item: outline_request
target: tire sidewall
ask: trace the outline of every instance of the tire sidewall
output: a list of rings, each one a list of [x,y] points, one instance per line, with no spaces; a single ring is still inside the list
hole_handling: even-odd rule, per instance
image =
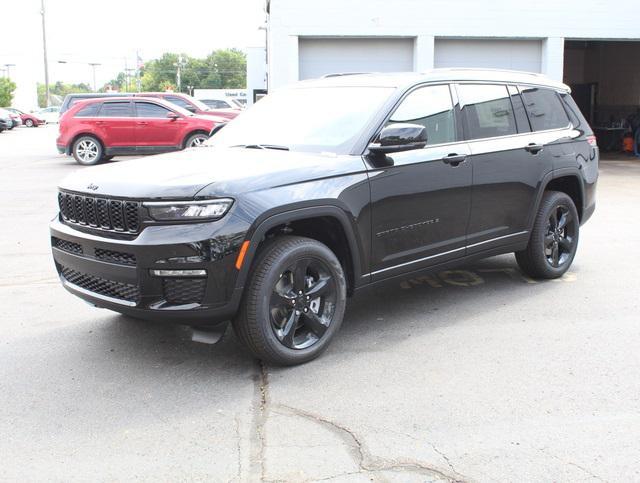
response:
[[[258,299],[256,305],[256,317],[260,322],[260,330],[271,349],[277,354],[279,358],[289,364],[299,364],[314,359],[326,349],[341,326],[346,306],[346,283],[342,267],[332,251],[318,242],[309,240],[309,242],[298,246],[288,252],[271,265],[262,285],[258,290]],[[322,339],[310,347],[303,349],[291,349],[283,345],[277,338],[271,325],[269,310],[269,304],[272,291],[282,272],[300,258],[309,258],[323,262],[329,269],[335,283],[337,292],[335,309],[331,323]]]
[[[534,243],[535,256],[540,257],[542,268],[547,278],[557,278],[562,276],[571,266],[576,255],[579,242],[579,235],[580,231],[579,222],[579,217],[575,205],[570,197],[564,193],[558,192],[553,192],[549,197],[537,219],[530,243]],[[547,260],[544,247],[544,238],[546,234],[548,220],[551,212],[561,206],[565,206],[570,212],[573,219],[577,225],[573,250],[567,261],[557,268],[550,265]]]
[[[191,144],[195,138],[202,137],[206,139],[204,140],[208,139],[208,135],[201,133],[195,133],[197,134],[193,134],[188,137],[185,143],[185,149],[192,147]]]
[[[103,156],[104,152],[102,145],[95,137],[91,136],[82,136],[76,140],[73,145],[72,151],[74,159],[80,164],[84,166],[90,166],[98,164],[101,160]],[[81,159],[77,154],[77,147],[83,140],[90,140],[96,144],[98,148],[98,152],[96,157],[94,161],[90,162],[86,162]]]

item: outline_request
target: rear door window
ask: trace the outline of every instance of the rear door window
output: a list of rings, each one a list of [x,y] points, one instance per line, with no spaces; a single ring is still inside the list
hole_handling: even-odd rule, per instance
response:
[[[456,140],[453,107],[450,91],[448,85],[437,85],[419,88],[408,94],[390,118],[388,124],[399,123],[419,124],[425,127],[427,132],[427,144],[429,145],[453,142]]]
[[[521,92],[531,125],[534,131],[540,131],[565,128],[569,125],[569,119],[556,92],[550,89],[535,87],[520,87]]]
[[[131,103],[128,101],[124,101],[120,102],[105,102],[100,110],[99,117],[132,117],[131,107]]]
[[[467,140],[489,138],[517,134],[516,121],[507,86],[503,85],[479,84],[460,84],[457,88],[462,114],[465,136]]]

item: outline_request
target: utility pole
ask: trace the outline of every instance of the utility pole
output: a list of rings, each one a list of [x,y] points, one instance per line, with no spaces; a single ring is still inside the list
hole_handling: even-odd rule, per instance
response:
[[[41,0],[42,31],[43,41],[44,66],[45,82],[45,89],[46,107],[50,106],[50,93],[49,80],[48,69],[47,50],[46,39],[45,16],[45,11],[44,0]]]
[[[93,79],[93,91],[96,92],[97,92],[96,80],[96,67],[102,65],[99,63],[89,63],[89,67],[90,65],[92,69]]]
[[[6,70],[6,75],[9,80],[11,79],[10,70],[11,67],[15,67],[15,64],[4,64],[5,68],[4,70]]]
[[[177,86],[177,92],[181,92],[181,69],[183,65],[183,58],[181,54],[180,54],[178,58],[178,62],[173,65],[177,66],[176,82]]]

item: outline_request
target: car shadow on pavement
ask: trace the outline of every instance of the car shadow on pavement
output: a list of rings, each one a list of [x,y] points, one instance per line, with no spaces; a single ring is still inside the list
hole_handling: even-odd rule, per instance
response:
[[[510,301],[520,301],[533,296],[540,297],[544,292],[557,288],[557,283],[568,283],[575,280],[575,273],[570,273],[562,279],[554,281],[534,281],[525,276],[518,268],[512,254],[484,260],[453,270],[391,281],[358,294],[349,301],[343,325],[328,352],[351,351],[355,353],[385,351],[393,344],[434,329],[463,323],[468,319],[493,314],[498,307],[509,305]],[[104,325],[100,328],[102,350],[121,352],[141,363],[161,364],[168,367],[189,361],[208,365],[212,370],[241,362],[252,363],[251,355],[242,347],[229,326],[222,340],[216,346],[193,342],[187,327],[134,319],[120,315],[114,315],[108,318],[112,323]]]

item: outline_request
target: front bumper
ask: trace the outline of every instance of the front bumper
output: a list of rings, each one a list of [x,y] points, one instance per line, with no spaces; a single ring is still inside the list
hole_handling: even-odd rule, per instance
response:
[[[68,154],[67,146],[62,144],[56,144],[57,149],[60,155],[61,154]]]
[[[97,233],[87,227],[77,228],[62,222],[57,218],[50,224],[52,251],[57,271],[65,289],[93,305],[143,319],[165,321],[188,325],[211,326],[231,319],[238,310],[243,288],[236,286],[237,274],[234,264],[246,231],[243,224],[231,217],[224,222],[149,226],[133,239],[115,239],[112,234]],[[153,275],[150,270],[206,270],[206,277],[162,277]]]

